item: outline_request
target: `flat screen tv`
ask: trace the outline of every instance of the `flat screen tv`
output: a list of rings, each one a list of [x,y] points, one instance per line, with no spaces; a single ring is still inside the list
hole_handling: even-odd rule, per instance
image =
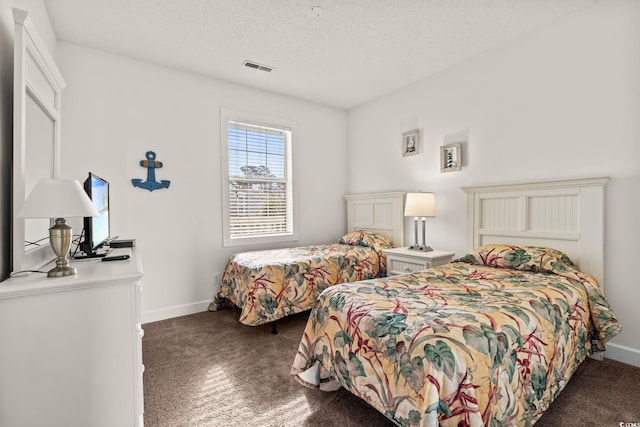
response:
[[[89,257],[94,256],[104,256],[107,252],[101,253],[97,251],[109,240],[110,234],[109,195],[109,182],[90,172],[88,177],[84,183],[84,188],[89,197],[99,213],[98,217],[84,217],[84,240],[80,243],[80,248],[84,255]]]

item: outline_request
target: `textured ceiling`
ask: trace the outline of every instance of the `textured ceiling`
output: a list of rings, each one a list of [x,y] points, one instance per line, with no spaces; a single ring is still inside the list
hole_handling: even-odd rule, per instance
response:
[[[529,32],[599,0],[44,0],[57,38],[61,40],[296,97],[339,108],[348,109],[386,94]],[[275,68],[269,73],[248,68],[242,65],[246,59]],[[320,18],[308,12],[313,5],[323,9]]]

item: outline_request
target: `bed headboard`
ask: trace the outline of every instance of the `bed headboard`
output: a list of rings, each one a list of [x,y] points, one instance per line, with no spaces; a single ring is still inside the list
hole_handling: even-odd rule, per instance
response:
[[[489,243],[552,247],[566,253],[581,269],[594,277],[602,284],[604,276],[604,189],[609,177],[587,179],[537,182],[466,187],[461,188],[467,193],[467,244],[470,249]]]
[[[352,195],[346,195],[345,198],[347,202],[347,219],[348,231],[361,230],[365,230],[375,232],[385,236],[391,240],[394,246],[399,247],[404,246],[404,201],[406,192],[392,192],[390,193],[379,193]]]

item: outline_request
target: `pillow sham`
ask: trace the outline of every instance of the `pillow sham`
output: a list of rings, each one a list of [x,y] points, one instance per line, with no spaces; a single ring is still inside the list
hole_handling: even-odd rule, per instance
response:
[[[373,232],[362,230],[350,232],[341,237],[338,242],[340,243],[347,244],[354,246],[362,246],[371,247],[375,249],[385,249],[392,248],[393,246],[390,240],[384,236]]]
[[[576,266],[567,255],[560,251],[552,248],[529,246],[520,246],[493,244],[489,244],[478,247],[458,260],[459,261],[477,265],[485,265],[500,268],[512,269],[521,271],[546,272],[556,272],[559,270],[576,269]]]

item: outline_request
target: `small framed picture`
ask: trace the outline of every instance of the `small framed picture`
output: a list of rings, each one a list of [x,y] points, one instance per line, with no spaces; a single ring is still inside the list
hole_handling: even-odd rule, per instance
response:
[[[441,172],[461,171],[461,143],[452,143],[441,146],[440,156]]]
[[[419,153],[419,130],[415,129],[410,131],[404,132],[402,135],[402,148],[403,156],[415,155]]]

